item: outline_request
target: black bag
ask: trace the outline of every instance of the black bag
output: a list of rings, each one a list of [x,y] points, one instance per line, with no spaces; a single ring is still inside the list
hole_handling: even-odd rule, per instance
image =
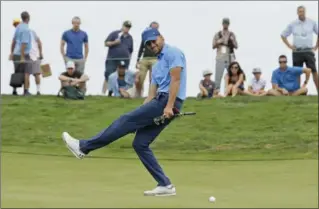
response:
[[[228,40],[227,47],[228,45],[230,52],[229,50],[230,54],[234,54],[234,47],[233,43],[230,39],[230,37]],[[219,34],[219,38],[222,38],[222,31],[220,31]],[[231,36],[233,35],[231,31],[229,37]]]
[[[66,99],[79,100],[84,100],[84,94],[79,88],[72,86],[64,86],[66,87],[62,87],[62,88],[58,94],[58,96],[60,96],[60,92],[62,93],[64,98]]]
[[[24,73],[13,73],[11,76],[10,82],[10,86],[14,88],[22,87],[22,86],[24,83]]]

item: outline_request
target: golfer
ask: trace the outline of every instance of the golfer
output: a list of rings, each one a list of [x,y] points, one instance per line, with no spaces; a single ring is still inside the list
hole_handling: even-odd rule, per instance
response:
[[[100,133],[90,139],[78,140],[72,137],[66,132],[61,135],[68,148],[77,158],[81,159],[86,155],[92,151],[108,145],[122,137],[130,133],[136,132],[133,143],[133,147],[143,164],[159,185],[153,190],[143,192],[147,196],[170,196],[176,194],[176,190],[169,179],[165,174],[155,157],[149,146],[161,132],[173,119],[174,114],[173,109],[181,110],[184,101],[186,97],[186,81],[187,73],[185,56],[181,50],[165,43],[164,38],[156,28],[148,28],[142,34],[142,39],[148,48],[154,52],[157,56],[157,61],[152,68],[152,78],[148,96],[145,100],[143,105],[128,113],[121,116]],[[154,118],[163,115],[166,119],[163,124],[155,125]]]

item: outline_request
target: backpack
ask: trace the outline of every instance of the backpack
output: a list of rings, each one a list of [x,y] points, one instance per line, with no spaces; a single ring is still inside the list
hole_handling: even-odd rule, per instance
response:
[[[59,97],[61,92],[62,94],[65,99],[78,100],[84,100],[84,94],[79,88],[72,86],[66,86],[62,87],[58,94]]]

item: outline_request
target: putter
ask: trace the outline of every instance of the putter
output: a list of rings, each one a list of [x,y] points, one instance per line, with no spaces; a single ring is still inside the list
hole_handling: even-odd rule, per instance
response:
[[[178,111],[175,108],[174,110],[174,114],[173,118],[177,118],[179,117],[192,115],[196,115],[196,113],[194,112],[182,112],[182,113]],[[154,117],[154,122],[157,126],[158,125],[164,124],[166,118],[163,115],[155,118]]]

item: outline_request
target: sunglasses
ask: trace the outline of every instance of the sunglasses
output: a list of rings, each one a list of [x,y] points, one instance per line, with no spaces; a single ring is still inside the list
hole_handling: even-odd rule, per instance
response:
[[[156,42],[156,40],[150,40],[152,41],[147,41],[146,44],[146,46],[151,46],[152,42],[154,45]]]
[[[288,62],[286,61],[279,61],[279,64],[286,64]]]

